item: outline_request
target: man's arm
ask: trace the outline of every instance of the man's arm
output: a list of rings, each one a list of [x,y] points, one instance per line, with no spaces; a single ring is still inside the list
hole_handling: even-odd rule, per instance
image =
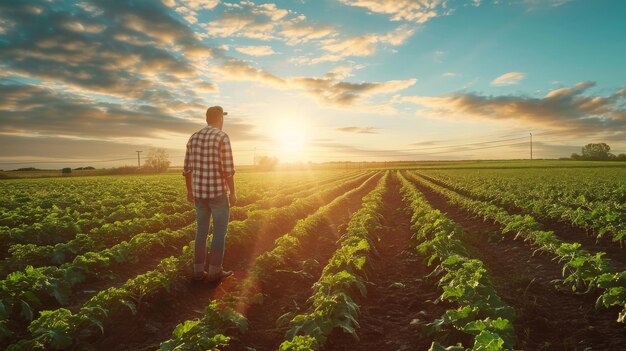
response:
[[[183,171],[183,174],[185,178],[187,193],[187,197],[188,201],[193,202],[194,200],[193,192],[192,187],[192,171]]]
[[[237,201],[237,199],[234,181],[234,175],[226,178],[227,185],[229,189],[229,199],[230,205],[234,205]]]
[[[193,192],[192,185],[192,170],[190,156],[190,150],[189,143],[188,141],[184,162],[184,166],[183,175],[185,178],[186,187],[187,191],[187,197],[188,201],[193,202],[194,202]]]
[[[229,137],[225,136],[222,140],[220,147],[221,167],[222,175],[226,181],[229,191],[229,199],[230,205],[234,205],[237,201],[236,192],[234,182],[234,176],[235,172],[233,159],[232,150]]]

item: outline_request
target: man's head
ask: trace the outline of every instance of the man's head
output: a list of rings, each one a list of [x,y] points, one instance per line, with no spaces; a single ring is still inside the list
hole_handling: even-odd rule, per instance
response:
[[[212,106],[207,109],[206,114],[206,118],[207,124],[214,126],[220,129],[222,128],[223,124],[223,116],[227,115],[228,113],[229,112],[224,112],[222,107],[220,106]]]

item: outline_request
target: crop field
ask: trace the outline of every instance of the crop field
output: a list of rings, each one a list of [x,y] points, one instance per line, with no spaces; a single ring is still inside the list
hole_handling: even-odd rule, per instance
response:
[[[0,350],[37,350],[411,350],[626,350],[626,168],[607,165],[571,167],[557,161],[547,167],[521,162],[515,166],[438,164],[362,169],[237,173],[238,202],[231,208],[224,267],[235,274],[218,284],[191,283],[196,211],[187,199],[181,175],[102,176],[0,180]]]

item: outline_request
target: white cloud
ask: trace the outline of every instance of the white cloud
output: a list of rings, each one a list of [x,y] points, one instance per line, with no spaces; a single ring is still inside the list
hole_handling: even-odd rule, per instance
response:
[[[446,1],[442,0],[338,0],[342,3],[349,6],[360,7],[372,12],[382,14],[386,14],[391,16],[391,20],[396,21],[404,20],[421,24],[427,21],[445,11],[446,7]]]
[[[498,77],[491,82],[491,85],[496,86],[512,85],[517,84],[522,80],[525,78],[525,74],[521,72],[510,72],[502,75]]]
[[[336,30],[333,26],[325,25],[324,26],[305,23],[306,19],[305,15],[300,15],[295,18],[283,23],[280,34],[286,41],[287,45],[294,45],[309,42],[315,40],[319,40],[330,37],[335,37],[337,34]]]
[[[106,27],[103,25],[96,24],[90,25],[83,24],[77,21],[72,21],[68,22],[64,22],[61,26],[67,30],[79,33],[85,32],[88,33],[101,33]]]
[[[385,44],[393,46],[398,46],[404,44],[414,33],[416,29],[403,25],[388,33],[373,33],[357,36],[338,38],[332,38],[321,41],[320,48],[327,53],[323,55],[315,58],[305,57],[296,58],[297,62],[301,64],[307,63],[310,64],[316,64],[324,62],[336,62],[341,61],[348,57],[358,57],[371,56],[377,53],[378,47]]]
[[[235,47],[235,50],[241,53],[252,56],[268,56],[276,54],[276,53],[272,48],[271,46],[244,46],[240,47]]]

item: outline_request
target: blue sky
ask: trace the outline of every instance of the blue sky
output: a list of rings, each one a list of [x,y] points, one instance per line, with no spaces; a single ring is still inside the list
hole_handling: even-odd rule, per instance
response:
[[[278,157],[282,162],[354,160],[513,159],[528,157],[528,135],[533,132],[536,159],[567,156],[588,142],[607,142],[616,153],[626,152],[626,70],[622,69],[626,51],[625,1],[541,0],[336,0],[258,1],[182,0],[122,1],[25,1],[0,3],[0,162],[3,169],[27,166],[81,165],[98,160],[97,167],[130,164],[135,151],[166,147],[174,164],[180,164],[188,135],[203,127],[205,107],[220,104],[230,113],[225,126],[233,141],[236,163],[251,164],[254,154]]]

